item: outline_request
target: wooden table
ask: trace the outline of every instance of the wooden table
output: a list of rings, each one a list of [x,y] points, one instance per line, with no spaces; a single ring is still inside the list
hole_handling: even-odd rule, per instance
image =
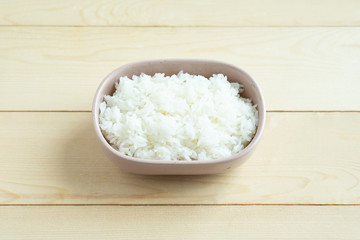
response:
[[[354,0],[313,1],[309,0],[233,1],[228,0],[166,1],[125,0],[121,1],[69,0],[58,1],[32,0],[0,1],[0,239],[242,239],[360,239],[360,10],[360,1]],[[140,176],[126,173],[107,160],[97,143],[91,125],[91,106],[94,93],[101,80],[115,68],[129,62],[156,58],[201,58],[221,60],[244,68],[258,81],[264,93],[268,111],[267,125],[261,143],[256,152],[246,164],[226,174],[207,176]]]

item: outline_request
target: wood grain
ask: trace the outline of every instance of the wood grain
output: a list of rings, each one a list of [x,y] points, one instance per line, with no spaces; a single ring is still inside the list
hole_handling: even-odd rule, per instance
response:
[[[360,200],[360,151],[359,147],[360,133],[360,113],[269,113],[266,127],[262,141],[250,160],[239,168],[222,175],[202,176],[144,176],[125,173],[106,158],[100,149],[93,133],[91,122],[91,113],[4,113],[0,114],[0,171],[0,204],[7,204],[358,204]]]
[[[43,206],[41,207],[1,207],[0,224],[1,236],[5,239],[32,239],[37,240],[46,239],[72,239],[76,236],[81,239],[164,239],[284,239],[359,239],[358,223],[360,219],[360,208],[353,206],[329,206],[325,207],[303,206],[180,206],[175,207],[165,206],[125,206],[101,206],[75,207],[69,206],[53,207]]]
[[[360,2],[356,0],[329,0],[325,1],[297,0],[292,1],[278,0],[263,1],[259,0],[250,1],[240,0],[217,0],[213,1],[199,0],[195,1],[185,0],[181,1],[169,0],[154,0],[150,1],[144,0],[124,0],[120,1],[112,0],[69,0],[57,1],[35,0],[13,0],[11,1],[0,1],[0,24],[5,25],[82,25],[153,26],[257,26],[305,26],[359,26],[360,22]]]
[[[99,83],[109,72],[125,63],[141,60],[159,58],[204,58],[221,60],[240,66],[250,73],[259,83],[264,93],[268,110],[305,110],[360,110],[358,95],[360,88],[360,70],[359,66],[360,52],[360,28],[132,28],[102,27],[76,28],[72,27],[60,28],[34,27],[0,27],[0,110],[12,111],[21,110],[90,110],[93,97]]]
[[[292,1],[278,0],[213,0],[182,1],[168,0],[68,0],[56,1],[34,0],[0,1],[0,239],[125,239],[359,239],[360,203],[360,102],[358,97],[360,89],[360,0],[296,0]],[[258,81],[264,93],[269,114],[263,138],[258,148],[249,161],[240,167],[225,174],[208,176],[143,176],[126,173],[106,159],[95,138],[92,128],[90,110],[93,96],[99,83],[111,71],[124,63],[155,58],[205,58],[225,61],[242,67]]]

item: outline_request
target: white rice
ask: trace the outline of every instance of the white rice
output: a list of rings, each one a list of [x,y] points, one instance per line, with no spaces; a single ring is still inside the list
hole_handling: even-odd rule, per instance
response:
[[[206,160],[227,157],[238,152],[246,146],[254,136],[258,122],[258,113],[256,106],[252,104],[251,100],[240,97],[240,94],[243,90],[243,86],[238,83],[231,83],[227,81],[227,77],[222,74],[215,74],[208,79],[202,76],[180,72],[176,75],[166,76],[162,73],[158,73],[153,76],[142,74],[131,78],[121,77],[113,96],[104,96],[105,101],[100,106],[100,127],[105,137],[112,146],[123,154],[140,158],[162,160]]]

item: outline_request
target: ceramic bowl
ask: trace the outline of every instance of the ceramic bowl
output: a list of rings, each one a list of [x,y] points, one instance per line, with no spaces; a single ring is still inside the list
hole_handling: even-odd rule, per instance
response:
[[[256,82],[245,72],[241,69],[235,66],[221,62],[209,60],[179,59],[167,59],[163,60],[154,60],[131,63],[120,67],[111,72],[102,82],[99,87],[94,98],[92,111],[93,123],[96,135],[102,147],[109,158],[123,169],[129,172],[140,174],[159,175],[189,175],[222,173],[234,168],[245,162],[250,156],[259,142],[264,129],[266,112],[263,97],[260,89]],[[143,73],[150,75],[157,73],[164,73],[167,75],[177,74],[180,70],[195,75],[201,75],[208,77],[216,73],[221,73],[227,76],[230,82],[238,82],[244,85],[244,91],[240,96],[252,99],[253,103],[257,104],[257,108],[259,113],[259,121],[256,133],[251,142],[242,150],[236,154],[226,158],[207,160],[182,161],[178,160],[173,161],[167,160],[156,160],[142,159],[128,156],[120,153],[109,144],[101,132],[99,125],[99,106],[103,99],[104,95],[112,95],[115,90],[115,82],[118,82],[121,76],[127,76],[131,78],[134,75],[139,75]]]

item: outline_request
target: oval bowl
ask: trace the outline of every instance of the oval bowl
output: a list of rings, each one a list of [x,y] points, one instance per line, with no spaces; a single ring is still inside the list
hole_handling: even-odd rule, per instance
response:
[[[235,66],[222,62],[210,60],[178,59],[164,59],[162,60],[155,60],[136,62],[124,65],[116,69],[107,76],[101,83],[97,90],[94,98],[92,110],[93,126],[97,137],[104,151],[109,158],[119,166],[126,171],[139,174],[158,175],[187,175],[210,174],[222,173],[234,168],[245,162],[251,155],[258,143],[264,130],[266,115],[264,100],[260,89],[257,83],[243,70]],[[150,75],[157,73],[164,73],[168,75],[176,74],[182,70],[187,73],[195,75],[202,75],[208,78],[214,74],[221,73],[227,76],[229,82],[238,82],[244,85],[244,91],[240,96],[250,98],[257,107],[259,118],[258,126],[255,135],[250,143],[241,151],[229,157],[219,159],[186,161],[174,160],[153,160],[137,158],[122,154],[111,146],[104,137],[99,126],[99,107],[105,95],[112,95],[115,90],[115,82],[118,82],[121,76],[127,76],[130,78],[134,75],[139,75],[143,73]]]

